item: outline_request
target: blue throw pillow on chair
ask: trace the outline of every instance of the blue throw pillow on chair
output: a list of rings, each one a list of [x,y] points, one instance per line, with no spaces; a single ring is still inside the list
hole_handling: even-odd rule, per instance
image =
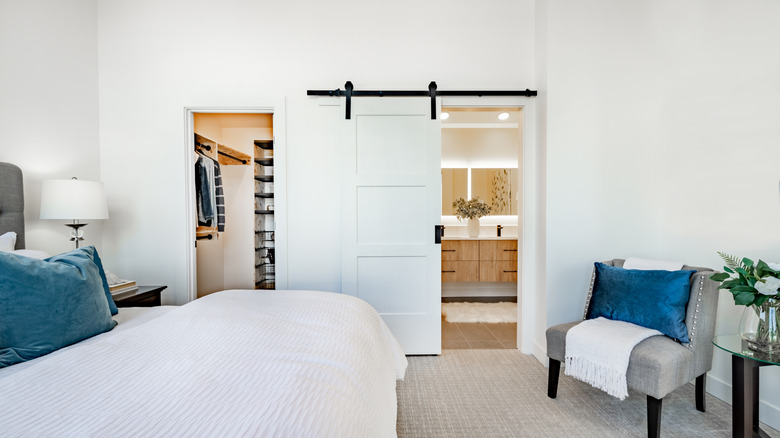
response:
[[[599,317],[630,322],[637,325],[657,330],[673,339],[686,343],[690,342],[685,322],[686,310],[690,294],[690,279],[696,271],[690,270],[667,271],[663,270],[636,270],[614,267],[601,263],[595,263],[596,276],[587,317],[591,319]]]
[[[107,283],[95,248],[90,246],[43,260],[0,252],[0,368],[42,356],[63,347],[112,329],[116,324],[112,319],[108,300],[106,296]]]

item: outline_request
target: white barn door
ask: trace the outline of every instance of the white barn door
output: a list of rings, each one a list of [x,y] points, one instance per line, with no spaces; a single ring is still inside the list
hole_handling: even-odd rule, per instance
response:
[[[427,98],[377,98],[361,97],[352,99],[351,119],[343,120],[342,145],[342,202],[343,206],[342,249],[342,292],[359,297],[372,305],[381,315],[407,354],[441,354],[441,258],[440,245],[435,244],[435,226],[441,221],[441,131],[439,119],[431,120],[431,101]]]

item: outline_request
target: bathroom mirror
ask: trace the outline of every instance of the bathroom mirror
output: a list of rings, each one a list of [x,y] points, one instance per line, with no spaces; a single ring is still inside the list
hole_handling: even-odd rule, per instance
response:
[[[492,207],[490,215],[517,215],[517,169],[503,168],[471,168],[471,198],[477,197],[486,202]]]
[[[453,201],[461,197],[466,199],[468,194],[468,169],[464,168],[442,168],[442,215],[455,215],[452,205]]]
[[[518,168],[442,168],[442,215],[453,215],[452,202],[459,198],[469,199],[476,197],[488,203],[492,208],[491,215],[517,215]],[[470,197],[467,182],[471,180]]]

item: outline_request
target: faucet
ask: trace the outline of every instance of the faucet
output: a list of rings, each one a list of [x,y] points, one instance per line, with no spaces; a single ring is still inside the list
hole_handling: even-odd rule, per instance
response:
[[[497,237],[501,237],[501,232],[503,228],[503,226],[501,225],[497,225]]]

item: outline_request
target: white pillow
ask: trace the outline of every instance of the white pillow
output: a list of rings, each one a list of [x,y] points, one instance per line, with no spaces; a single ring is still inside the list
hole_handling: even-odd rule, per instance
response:
[[[684,262],[670,261],[663,261],[628,257],[625,261],[623,267],[624,269],[647,270],[661,270],[674,271],[681,270],[684,265]]]
[[[51,257],[51,255],[43,251],[24,249],[18,250],[10,251],[10,253],[22,256],[43,260],[44,259]]]
[[[14,232],[7,232],[0,236],[0,251],[14,251],[15,247],[16,240],[17,234]]]

